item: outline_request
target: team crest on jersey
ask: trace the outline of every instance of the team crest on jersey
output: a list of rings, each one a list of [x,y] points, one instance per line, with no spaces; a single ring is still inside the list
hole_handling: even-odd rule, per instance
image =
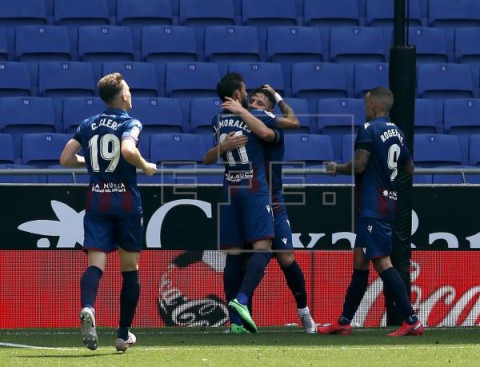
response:
[[[286,246],[287,242],[287,238],[282,238],[281,240]]]

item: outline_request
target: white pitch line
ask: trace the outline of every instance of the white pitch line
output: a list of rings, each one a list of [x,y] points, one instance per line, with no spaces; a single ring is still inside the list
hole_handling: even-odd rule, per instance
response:
[[[76,348],[72,348],[52,347],[47,347],[28,345],[22,344],[10,343],[0,342],[0,346],[18,348],[34,349],[53,350],[61,350],[74,349],[78,349]]]

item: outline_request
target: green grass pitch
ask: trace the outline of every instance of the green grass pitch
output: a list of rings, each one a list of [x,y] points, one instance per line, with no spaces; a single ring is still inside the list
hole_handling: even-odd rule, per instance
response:
[[[424,336],[394,338],[385,336],[392,328],[353,329],[352,336],[325,336],[304,334],[300,328],[286,327],[260,328],[258,333],[253,335],[227,335],[219,328],[181,328],[131,329],[137,336],[137,344],[124,354],[116,352],[113,346],[115,329],[98,328],[100,347],[94,352],[83,347],[78,329],[40,329],[0,330],[0,366],[10,367],[27,366],[39,367],[48,366],[77,367],[103,366],[128,367],[195,366],[367,366],[463,366],[480,366],[480,328],[427,328]]]

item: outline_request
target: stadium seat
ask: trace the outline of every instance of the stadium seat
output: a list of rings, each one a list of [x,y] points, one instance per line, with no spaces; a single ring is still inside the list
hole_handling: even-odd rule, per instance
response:
[[[435,101],[430,99],[415,99],[415,109],[414,126],[414,130],[415,134],[434,134],[442,132],[438,125],[438,120],[436,116]]]
[[[1,165],[8,164],[15,164],[16,160],[12,136],[9,134],[0,134],[0,147],[1,145],[0,154],[0,163]]]
[[[0,62],[3,61],[7,61],[11,56],[11,52],[7,38],[7,34],[5,30],[5,28],[0,26]]]
[[[335,27],[330,30],[330,57],[332,62],[345,62],[349,63],[370,62],[386,62],[385,46],[385,42],[382,29],[373,27]]]
[[[429,0],[428,17],[429,25],[435,27],[451,27],[455,28],[462,27],[480,27],[480,3],[476,0],[464,0],[460,1],[456,0],[434,0],[436,1]]]
[[[142,59],[147,62],[163,63],[179,61],[199,61],[194,29],[187,26],[151,26],[143,28],[142,34],[141,51]]]
[[[30,26],[22,26],[16,28],[15,43],[15,58],[20,61],[67,61],[72,59],[72,49],[70,44],[70,40],[67,28],[62,26],[43,26],[34,25]]]
[[[200,134],[211,138],[213,134],[212,125],[212,121],[215,115],[220,112],[221,108],[221,100],[217,97],[207,97],[203,98],[192,98],[190,102],[190,126],[192,133],[196,134]]]
[[[0,26],[7,26],[13,33],[15,26],[28,25],[35,25],[33,24],[42,25],[47,24],[48,21],[47,16],[47,10],[45,1],[31,0],[22,0],[10,1],[0,1]]]
[[[469,137],[469,161],[470,165],[475,166],[480,166],[480,135],[473,135]]]
[[[12,134],[14,146],[15,156],[20,158],[21,150],[21,135],[25,133],[42,132],[52,133],[56,131],[55,118],[55,112],[53,103],[50,98],[32,97],[10,97],[8,98],[2,98],[0,104],[0,116],[2,116],[0,123],[0,128],[5,133]]]
[[[45,168],[52,165],[58,165],[59,163],[60,156],[66,143],[72,137],[68,134],[48,133],[27,133],[22,135],[22,160],[23,164],[33,165],[39,168]]]
[[[201,136],[190,134],[153,134],[151,137],[151,144],[150,159],[157,164],[165,162],[184,164],[187,162],[202,162],[206,150],[205,149],[204,142]]]
[[[444,29],[440,28],[420,27],[411,27],[408,34],[409,38],[409,44],[416,46],[416,55],[417,63],[445,63],[449,61],[448,54],[447,35]]]
[[[366,25],[369,26],[393,27],[394,9],[394,0],[366,0]],[[419,0],[409,0],[409,26],[422,26],[422,19]]]
[[[66,174],[54,173],[50,173],[46,175],[46,183],[51,184],[87,184],[91,181],[88,174],[84,174],[73,172]],[[49,165],[45,168],[52,169],[64,169],[66,168],[59,164],[52,164],[54,165]]]
[[[414,141],[414,160],[416,165],[420,167],[430,167],[447,166],[462,165],[462,158],[459,139],[456,135],[436,134],[416,134]]]
[[[473,98],[474,94],[473,88],[472,71],[468,65],[456,64],[451,63],[447,64],[419,64],[417,74],[418,97],[423,98]]]
[[[480,28],[457,28],[455,32],[455,39],[454,43],[455,55],[455,61],[459,63],[480,64],[480,44],[478,41],[480,38]]]
[[[107,0],[84,0],[80,1],[74,0],[56,0],[54,3],[54,22],[58,25],[78,26],[95,25],[107,25],[111,23],[109,8]]]
[[[63,101],[62,115],[63,133],[73,134],[80,123],[85,119],[104,111],[106,107],[105,103],[98,97],[72,97],[68,98],[64,98]]]
[[[282,26],[284,27],[269,27],[267,33],[267,53],[268,61],[280,63],[309,62],[320,62],[325,61],[322,49],[322,40],[319,28],[305,27]]]
[[[261,57],[260,54],[260,49],[257,31],[255,27],[247,26],[210,26],[205,28],[204,45],[204,53],[205,61],[220,63],[245,62],[259,62]]]
[[[142,28],[147,26],[172,25],[174,20],[171,0],[117,0],[116,4],[117,24],[121,26],[127,26],[131,29],[135,48],[140,50],[141,40],[141,32]]]
[[[185,129],[180,101],[174,98],[153,98],[145,97],[143,98],[133,98],[132,103],[132,109],[129,113],[141,122],[143,126],[142,134],[175,133],[181,133],[185,132]]]
[[[388,87],[389,85],[389,64],[385,63],[361,63],[354,65],[354,94],[355,98],[363,98],[370,89],[381,86]]]
[[[134,97],[156,97],[159,95],[158,80],[155,67],[153,64],[140,62],[108,62],[102,64],[102,75],[106,75],[115,72],[120,72],[125,78],[130,88],[131,92]]]
[[[319,99],[316,103],[316,109],[317,113],[316,122],[318,132],[331,137],[335,157],[340,158],[342,146],[342,136],[349,134],[354,135],[358,126],[365,122],[364,103],[363,99],[339,98],[327,98],[325,99]]]
[[[217,64],[200,62],[178,62],[174,63],[167,63],[165,67],[165,81],[166,95],[169,97],[201,97],[216,96],[216,85],[221,77]]]
[[[299,129],[286,129],[283,131],[287,134],[293,133],[296,134],[308,134],[315,133],[316,129],[312,125],[312,114],[309,108],[307,99],[297,98],[292,98],[288,97],[283,100],[291,107],[299,121],[300,125]],[[277,103],[274,109],[274,113],[278,116],[283,116]]]
[[[203,27],[215,25],[235,25],[234,5],[232,0],[181,0],[179,3],[179,24],[198,27],[199,26]]]
[[[128,27],[116,26],[83,26],[78,28],[78,55],[80,60],[85,61],[133,61],[135,57],[134,54],[133,40],[131,32]]]
[[[329,0],[304,0],[304,22],[306,26],[315,27],[349,26],[361,26],[358,0],[337,0],[333,1]]]
[[[0,175],[0,183],[24,183],[39,184],[43,184],[47,182],[47,178],[46,175],[19,174],[12,174],[14,173],[6,175]],[[2,164],[0,167],[1,170],[16,169],[35,169],[36,167],[32,165],[14,164]]]
[[[243,76],[246,86],[248,92],[267,83],[271,85],[278,93],[285,94],[286,90],[282,67],[279,63],[274,63],[260,62],[256,63],[245,62],[241,63],[233,63],[228,66],[228,72],[239,72]]]
[[[94,96],[96,92],[96,84],[92,67],[90,63],[84,62],[46,62],[39,64],[39,95],[45,97],[61,97],[84,96]]]
[[[323,63],[296,63],[292,65],[292,95],[297,98],[304,98],[313,100],[320,98],[343,98],[348,97],[348,90],[346,70],[343,64]],[[308,102],[313,111],[315,107],[315,103]]]
[[[0,97],[28,96],[32,96],[32,84],[28,64],[23,62],[16,62],[2,61],[0,64]]]

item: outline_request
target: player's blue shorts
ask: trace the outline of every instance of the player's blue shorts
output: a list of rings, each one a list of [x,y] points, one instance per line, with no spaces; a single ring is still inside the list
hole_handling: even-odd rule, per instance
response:
[[[291,229],[286,208],[285,206],[281,206],[278,211],[274,211],[275,233],[275,238],[272,244],[272,250],[293,250],[292,232]]]
[[[138,252],[142,249],[143,243],[143,237],[142,214],[124,214],[120,215],[110,214],[94,214],[86,212],[84,219],[84,250],[95,250],[109,253],[116,250],[120,247],[126,251],[133,252]]]
[[[362,248],[366,258],[370,260],[376,258],[390,256],[392,249],[391,238],[392,240],[392,223],[384,220],[373,218],[356,217],[355,228],[356,233],[355,248]]]
[[[268,194],[255,194],[253,195],[231,195],[229,202],[220,204],[219,209],[219,216],[220,248],[225,249],[233,247],[240,247],[244,248],[247,244],[266,239],[274,239],[274,222],[272,210],[270,203],[270,198]]]

